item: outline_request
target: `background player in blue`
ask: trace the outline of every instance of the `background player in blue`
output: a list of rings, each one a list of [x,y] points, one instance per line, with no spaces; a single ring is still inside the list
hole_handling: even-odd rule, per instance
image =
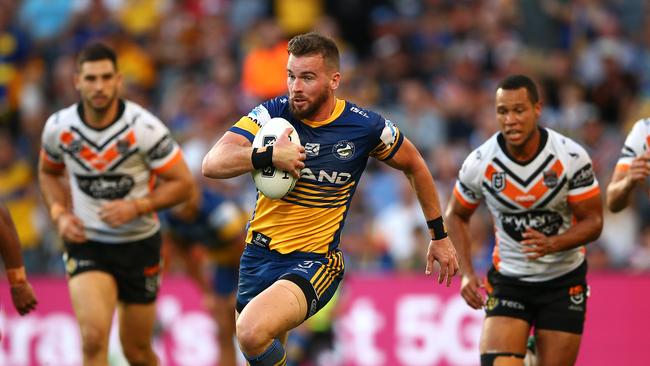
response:
[[[236,354],[234,342],[235,324],[233,315],[239,267],[239,258],[243,249],[243,237],[247,214],[233,201],[216,192],[203,188],[196,187],[189,200],[165,212],[161,216],[164,223],[166,243],[171,244],[172,256],[183,260],[187,272],[200,288],[204,297],[204,304],[214,317],[218,326],[217,341],[220,349],[218,364],[224,366],[236,366]],[[211,279],[205,277],[206,258],[208,259],[213,275]]]
[[[287,333],[321,308],[330,300],[343,276],[344,266],[342,254],[338,248],[340,235],[350,202],[369,157],[374,157],[405,173],[416,193],[433,238],[429,243],[425,273],[430,274],[436,260],[440,265],[439,283],[446,281],[448,286],[458,269],[456,252],[445,231],[436,188],[426,164],[413,144],[389,121],[373,112],[336,98],[334,94],[340,80],[338,48],[332,40],[315,33],[292,37],[288,46],[287,80],[289,95],[272,99],[258,106],[234,125],[214,146],[203,160],[203,175],[213,178],[228,178],[248,173],[253,170],[273,166],[300,178],[292,192],[280,200],[270,200],[259,193],[254,213],[249,223],[245,249],[240,264],[240,276],[237,300],[237,340],[250,365],[283,365],[287,360],[282,343]],[[252,148],[251,144],[256,132],[273,116],[289,120],[305,147],[295,145],[288,140],[290,128],[280,136],[272,147]]]

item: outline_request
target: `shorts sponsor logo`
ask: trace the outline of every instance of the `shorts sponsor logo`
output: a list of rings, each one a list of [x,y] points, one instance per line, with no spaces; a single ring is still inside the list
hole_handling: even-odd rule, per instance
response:
[[[313,299],[311,302],[308,315],[309,317],[314,315],[317,311],[317,306],[318,304],[317,299]]]
[[[579,293],[581,294],[578,294],[570,296],[570,299],[573,304],[579,305],[583,303],[585,299],[584,293]]]
[[[65,267],[66,271],[69,275],[73,274],[77,270],[78,266],[77,260],[76,260],[73,258],[68,257],[64,259],[66,260]]]
[[[485,305],[487,310],[490,311],[494,309],[498,306],[499,300],[496,298],[491,296],[487,298],[486,305]]]
[[[516,301],[510,300],[501,299],[499,302],[501,306],[513,309],[520,310],[525,310],[525,306],[521,303]]]
[[[154,275],[156,276],[150,276],[145,278],[145,292],[146,290],[148,296],[155,296],[159,288],[161,281],[161,279],[159,275]]]

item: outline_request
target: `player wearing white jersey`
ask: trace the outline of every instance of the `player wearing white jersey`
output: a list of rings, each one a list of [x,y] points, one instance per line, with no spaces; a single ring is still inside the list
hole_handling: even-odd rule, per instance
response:
[[[617,212],[625,208],[630,203],[630,196],[636,186],[642,185],[650,175],[650,117],[636,122],[626,139],[610,183],[607,188],[607,208],[613,212]]]
[[[157,359],[151,346],[155,313],[155,301],[159,287],[161,241],[156,210],[174,205],[188,198],[192,188],[191,176],[179,148],[161,121],[138,105],[118,98],[121,76],[117,71],[116,54],[103,44],[94,44],[83,49],[78,58],[74,84],[81,96],[81,102],[57,112],[47,120],[42,136],[42,149],[39,162],[39,183],[54,222],[65,243],[65,261],[72,304],[80,327],[85,365],[107,365],[108,338],[114,310],[118,308],[122,349],[131,365],[157,365]]]
[[[475,310],[485,306],[486,314],[480,343],[481,365],[522,365],[530,327],[535,326],[538,362],[542,365],[569,365],[575,362],[583,329],[587,292],[584,246],[598,237],[602,228],[602,210],[599,187],[586,151],[574,141],[551,130],[539,127],[537,123],[541,110],[537,89],[532,80],[522,74],[505,78],[496,90],[496,116],[501,130],[469,155],[463,165],[446,213],[449,232],[458,248],[463,276],[460,294]],[[495,225],[496,244],[493,254],[493,263],[486,285],[481,284],[473,269],[468,232],[469,220],[481,200],[485,200]],[[487,287],[487,302],[479,291],[481,287]]]

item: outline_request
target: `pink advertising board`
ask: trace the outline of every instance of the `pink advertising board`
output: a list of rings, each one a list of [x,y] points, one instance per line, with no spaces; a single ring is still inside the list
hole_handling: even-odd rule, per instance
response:
[[[434,279],[421,276],[365,276],[349,274],[344,281],[334,324],[336,331],[336,352],[328,365],[362,366],[435,365],[478,365],[478,340],[483,314],[468,307],[458,294],[458,280],[449,288],[435,284]],[[586,328],[578,364],[583,366],[614,365],[646,365],[650,350],[649,331],[650,275],[600,274],[590,274],[591,296],[588,309]],[[25,317],[18,316],[11,305],[7,283],[0,280],[0,333],[0,365],[15,366],[47,365],[52,366],[76,366],[81,364],[78,330],[72,314],[64,278],[33,278],[32,282],[40,301],[37,311]],[[158,322],[155,348],[163,366],[215,365],[219,352],[215,340],[216,326],[201,308],[199,294],[188,280],[180,278],[165,278],[158,304]],[[111,366],[124,365],[115,329],[111,338]]]
[[[348,276],[344,283],[344,292],[342,298],[342,311],[338,316],[337,329],[338,343],[342,350],[342,364],[351,366],[444,365],[479,365],[478,342],[483,314],[468,307],[459,295],[459,281],[455,280],[450,289],[434,283],[434,278],[381,276],[373,277]],[[584,337],[577,364],[584,366],[615,365],[638,366],[647,365],[650,351],[650,274],[630,275],[615,273],[595,273],[588,276],[591,294],[588,306]]]
[[[0,344],[0,365],[19,366],[45,365],[50,366],[77,366],[82,364],[79,335],[70,304],[65,278],[32,278],[31,282],[39,299],[38,310],[24,317],[20,317],[13,308],[6,282],[0,282],[0,330],[2,337]],[[201,309],[201,300],[199,294],[189,281],[181,278],[164,278],[157,308],[158,321],[154,346],[163,366],[215,366],[219,351],[215,339],[216,327],[207,313]],[[115,318],[110,343],[110,363],[114,366],[128,365],[122,355],[119,344]]]

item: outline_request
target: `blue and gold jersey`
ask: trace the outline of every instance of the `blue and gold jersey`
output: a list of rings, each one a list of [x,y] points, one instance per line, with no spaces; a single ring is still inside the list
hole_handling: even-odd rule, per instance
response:
[[[229,130],[245,137],[252,142],[256,133],[270,118],[281,117],[290,122],[297,132],[306,152],[305,168],[301,170],[301,177],[288,195],[279,200],[272,200],[258,193],[256,207],[248,226],[246,243],[263,246],[281,253],[302,252],[326,253],[337,248],[350,203],[370,156],[383,160],[389,160],[401,146],[404,137],[392,122],[375,113],[338,98],[334,111],[326,121],[297,120],[290,114],[288,98],[284,96],[269,100],[256,107],[246,116],[242,118]]]

